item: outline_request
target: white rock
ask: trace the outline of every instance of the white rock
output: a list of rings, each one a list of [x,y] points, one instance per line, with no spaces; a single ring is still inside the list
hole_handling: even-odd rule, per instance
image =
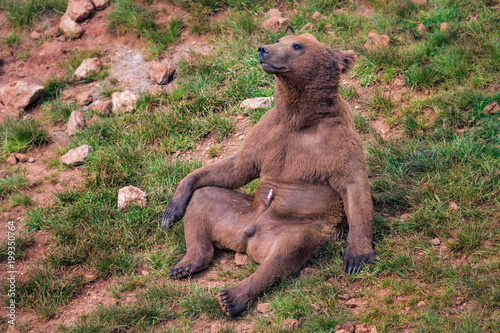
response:
[[[63,34],[71,38],[79,38],[83,34],[83,30],[80,25],[73,20],[66,14],[64,14],[61,18],[59,27]]]
[[[132,92],[128,90],[123,92],[117,92],[113,93],[112,98],[112,112],[116,113],[120,112],[129,113],[133,112],[137,99],[137,95]]]
[[[272,98],[270,97],[259,97],[255,98],[247,99],[241,102],[239,106],[240,108],[249,109],[253,109],[266,108],[271,106],[272,104]]]
[[[15,156],[18,161],[22,163],[28,162],[29,158],[27,155],[20,153],[16,153]]]
[[[13,153],[7,158],[6,162],[12,165],[16,165],[17,163],[17,159],[15,155],[15,153]]]
[[[86,78],[92,73],[99,73],[102,67],[102,63],[100,59],[96,57],[95,58],[91,58],[84,60],[74,73],[75,78],[79,80],[85,78]]]
[[[73,21],[78,22],[79,22],[85,19],[89,16],[91,12],[94,8],[94,6],[90,0],[69,0],[67,8],[66,13]]]
[[[127,186],[119,190],[118,197],[118,210],[122,210],[129,206],[136,205],[144,207],[148,205],[147,204],[146,193],[141,190],[137,187],[133,186]]]
[[[71,150],[60,158],[61,163],[68,165],[75,165],[83,162],[89,155],[92,150],[92,147],[88,145],[83,145],[79,147]]]
[[[71,136],[75,134],[79,129],[84,127],[85,123],[85,120],[81,111],[73,111],[70,116],[68,122],[66,131],[69,136]]]

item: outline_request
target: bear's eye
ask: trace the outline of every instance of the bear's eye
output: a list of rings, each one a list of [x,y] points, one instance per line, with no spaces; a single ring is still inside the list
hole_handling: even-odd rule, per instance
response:
[[[299,44],[296,44],[296,43],[292,45],[293,49],[295,50],[299,50],[303,49],[303,46]]]
[[[280,42],[279,38],[277,41],[276,39],[276,43],[279,43]]]

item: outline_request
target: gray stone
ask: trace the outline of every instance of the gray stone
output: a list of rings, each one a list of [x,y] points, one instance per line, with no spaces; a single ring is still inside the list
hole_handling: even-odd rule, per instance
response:
[[[246,99],[240,103],[239,107],[245,109],[253,109],[266,108],[271,106],[272,104],[272,98],[270,97],[258,97],[256,98]]]
[[[123,112],[125,113],[129,113],[133,112],[137,98],[136,94],[128,90],[123,92],[117,92],[113,93],[112,98],[112,109],[113,113]]]
[[[235,262],[237,266],[242,266],[249,262],[249,259],[247,255],[243,253],[236,252],[235,255]]]
[[[85,124],[85,120],[81,111],[73,111],[70,116],[68,122],[67,126],[66,133],[70,136],[74,135],[79,129],[83,128]]]
[[[145,207],[148,203],[146,197],[146,193],[141,190],[137,187],[133,186],[127,186],[119,190],[118,197],[118,210],[122,210],[130,206],[135,205]]]
[[[60,158],[61,163],[68,165],[76,165],[81,163],[84,162],[91,152],[92,151],[92,147],[88,145],[83,145],[79,147],[71,150]]]
[[[61,32],[61,28],[60,30],[59,26],[55,26],[47,30],[43,33],[45,37],[50,38],[52,38],[58,36]]]
[[[483,113],[487,114],[496,113],[500,112],[500,107],[498,103],[499,102],[494,102],[489,104],[483,109]]]
[[[95,74],[99,73],[102,67],[102,63],[100,59],[96,57],[94,58],[85,59],[80,65],[77,69],[74,74],[75,78],[79,80],[86,78],[91,74],[93,73]]]

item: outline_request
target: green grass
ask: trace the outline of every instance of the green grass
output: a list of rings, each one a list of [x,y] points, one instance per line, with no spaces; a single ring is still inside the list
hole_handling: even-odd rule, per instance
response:
[[[109,290],[120,303],[98,308],[79,319],[73,326],[59,328],[67,332],[132,331],[192,331],[207,321],[220,323],[223,330],[232,331],[235,321],[224,321],[215,292],[248,276],[259,266],[254,263],[233,269],[230,262],[211,269],[217,272],[201,284],[196,276],[187,285],[168,281],[168,271],[186,253],[182,222],[166,232],[159,228],[161,214],[181,178],[202,165],[199,161],[184,161],[174,153],[196,149],[201,139],[210,136],[219,141],[234,132],[233,115],[243,112],[237,108],[242,99],[273,95],[274,79],[260,70],[256,50],[259,45],[271,43],[285,34],[260,31],[259,25],[269,7],[284,9],[294,31],[309,23],[316,24],[315,37],[334,48],[355,50],[360,57],[349,77],[349,85],[341,86],[340,93],[352,106],[361,104],[364,113],[354,112],[355,127],[363,134],[375,212],[374,243],[379,261],[356,276],[346,276],[341,269],[348,232],[327,244],[305,265],[315,270],[308,276],[296,274],[267,288],[254,302],[271,302],[272,313],[259,315],[252,305],[237,322],[254,321],[256,331],[279,332],[287,319],[300,319],[300,332],[332,331],[345,321],[375,325],[379,332],[407,331],[426,332],[491,332],[500,330],[499,218],[500,202],[500,125],[497,114],[486,115],[482,111],[487,104],[500,100],[498,92],[500,51],[499,37],[500,19],[493,2],[439,1],[420,6],[410,1],[368,0],[375,13],[367,18],[355,3],[323,0],[281,3],[171,0],[193,15],[160,23],[150,2],[116,1],[107,28],[116,33],[128,33],[143,39],[154,57],[162,58],[165,50],[176,42],[185,29],[202,36],[214,49],[206,55],[194,54],[178,64],[176,87],[169,95],[140,94],[135,113],[97,119],[71,138],[68,149],[87,143],[94,151],[81,168],[85,181],[83,187],[58,193],[50,207],[33,207],[21,190],[29,185],[21,172],[0,179],[1,200],[29,207],[26,223],[32,230],[46,230],[52,236],[52,246],[21,285],[20,307],[34,309],[43,320],[76,296],[88,282],[70,273],[77,266],[103,279],[114,278]],[[63,77],[47,81],[46,116],[52,124],[65,120],[72,108],[57,101],[63,88],[76,83]],[[121,186],[136,185],[146,192],[149,206],[117,211],[117,193]],[[24,121],[12,120],[1,127],[2,151],[6,154],[18,145],[13,137],[26,137],[24,150],[39,143],[37,133],[11,135],[7,128],[28,127]],[[370,30],[388,34],[395,43],[389,49],[369,52],[362,47]],[[102,56],[97,49],[72,53],[62,67],[71,75],[85,57]],[[379,116],[389,121],[393,134],[384,140],[370,122]],[[344,304],[350,298],[361,298],[367,305],[353,309]],[[396,78],[403,82],[404,95],[395,94],[392,82]],[[256,123],[267,110],[263,109],[247,113]],[[100,94],[109,97],[118,82],[110,82]],[[207,152],[213,158],[224,148],[218,143]],[[428,27],[425,34],[415,34],[415,27],[422,22]],[[440,32],[439,25],[444,21],[451,23],[449,32]],[[253,182],[241,190],[252,194],[258,182]],[[310,17],[317,10],[324,16],[317,22]],[[428,240],[438,237],[442,245],[431,245]],[[450,209],[450,201],[457,204],[458,209]]]
[[[42,112],[45,117],[53,124],[64,123],[68,120],[72,112],[78,110],[78,107],[74,104],[70,102],[63,103],[61,102],[54,101],[50,102],[44,104],[42,108]]]
[[[5,36],[5,37],[3,41],[7,47],[11,48],[20,44],[21,38],[21,36],[15,32],[13,32]]]
[[[48,142],[48,131],[41,126],[40,122],[36,119],[29,119],[23,120],[12,118],[7,118],[4,123],[0,127],[0,152],[5,155],[6,155],[16,152],[23,152],[32,147],[36,147]]]
[[[65,12],[67,5],[67,0],[29,0],[25,1],[13,0],[3,0],[0,4],[0,8],[4,10],[6,14],[7,23],[8,22],[18,28],[31,28],[35,22],[43,17],[43,15],[58,12]]]

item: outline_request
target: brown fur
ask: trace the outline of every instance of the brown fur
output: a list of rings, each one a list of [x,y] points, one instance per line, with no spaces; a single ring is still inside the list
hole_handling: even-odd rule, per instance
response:
[[[345,212],[349,226],[348,243],[344,260],[344,269],[350,273],[355,272],[376,258],[372,246],[372,205],[362,143],[354,127],[353,117],[347,104],[339,95],[339,76],[353,66],[356,56],[353,51],[332,50],[309,35],[284,37],[275,44],[258,48],[262,69],[276,76],[275,107],[268,111],[249,133],[238,152],[232,156],[194,171],[181,181],[171,201],[164,212],[164,227],[184,217],[187,254],[170,272],[171,278],[181,278],[207,267],[213,258],[214,246],[247,253],[252,259],[261,264],[256,272],[235,286],[219,292],[219,300],[224,311],[233,317],[245,309],[248,302],[279,277],[285,277],[298,270],[320,246],[343,229],[341,212]],[[232,191],[259,177],[260,181],[255,195],[251,196]]]

